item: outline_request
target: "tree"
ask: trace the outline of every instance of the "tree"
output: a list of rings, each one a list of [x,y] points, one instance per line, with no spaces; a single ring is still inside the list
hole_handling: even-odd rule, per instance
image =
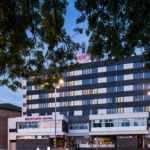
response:
[[[35,77],[32,79],[35,85],[42,84],[44,82],[48,82],[50,87],[52,87],[51,83],[56,82],[61,75],[61,73],[70,68],[74,67],[73,62],[74,56],[79,47],[79,44],[73,42],[70,37],[66,32],[63,26],[64,24],[64,16],[66,12],[66,8],[68,4],[66,0],[42,0],[44,1],[36,0],[1,0],[0,5],[0,67],[0,71],[1,81],[1,85],[5,85],[14,90],[22,86],[18,79],[22,78],[29,79],[29,77]],[[51,68],[50,71],[42,71],[47,68]],[[42,80],[44,77],[45,81]]]
[[[150,61],[150,9],[149,11],[150,5],[150,0],[119,0],[115,1],[111,0],[93,0],[95,1],[87,0],[76,0],[75,7],[81,12],[81,16],[77,19],[77,23],[80,23],[86,21],[88,22],[88,28],[84,31],[90,36],[89,43],[88,52],[91,53],[93,58],[100,59],[104,58],[107,54],[108,59],[112,59],[119,60],[132,55],[136,55],[137,49],[141,51],[145,56],[145,61]],[[150,64],[147,64],[149,67],[150,68]]]
[[[64,18],[68,4],[66,0],[1,0],[0,5],[0,76],[5,78],[1,78],[1,85],[5,85],[14,90],[22,86],[18,79],[22,78],[29,79],[29,77],[34,77],[32,80],[35,85],[44,84],[44,82],[48,82],[49,84],[48,88],[52,87],[52,83],[57,81],[60,76],[61,78],[61,73],[69,69],[71,70],[79,65],[73,65],[74,56],[79,48],[79,44],[73,42],[69,35],[68,36],[64,28]],[[75,0],[75,8],[81,12],[81,16],[77,20],[77,24],[86,21],[88,22],[88,29],[83,29],[77,28],[76,31],[81,32],[84,30],[90,37],[89,41],[88,52],[92,55],[92,59],[101,59],[107,56],[110,59],[119,60],[132,55],[136,55],[137,48],[145,55],[144,61],[150,61],[150,1],[148,0],[119,0],[115,1],[107,0]],[[44,71],[47,67],[50,70]],[[146,65],[150,68],[150,64]]]

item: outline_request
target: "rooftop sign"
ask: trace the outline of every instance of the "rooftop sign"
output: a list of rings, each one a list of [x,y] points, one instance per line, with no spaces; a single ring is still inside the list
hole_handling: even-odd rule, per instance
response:
[[[80,63],[84,63],[91,62],[90,56],[92,55],[88,54],[81,54],[76,56],[75,57],[77,62]]]

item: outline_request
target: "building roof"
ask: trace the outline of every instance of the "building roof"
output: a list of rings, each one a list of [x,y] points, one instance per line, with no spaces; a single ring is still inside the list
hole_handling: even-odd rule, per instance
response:
[[[21,112],[21,107],[11,104],[7,103],[3,103],[1,104],[0,105],[0,109],[4,109],[8,110]]]

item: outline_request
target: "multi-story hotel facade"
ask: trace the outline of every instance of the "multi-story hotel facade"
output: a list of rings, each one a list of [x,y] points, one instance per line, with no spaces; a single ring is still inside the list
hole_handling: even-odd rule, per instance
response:
[[[140,148],[150,149],[150,134],[149,127],[150,121],[149,117],[150,107],[150,70],[144,68],[144,63],[141,63],[142,56],[136,56],[127,58],[118,62],[106,61],[107,60],[96,62],[82,62],[82,66],[79,69],[63,73],[65,84],[57,90],[57,100],[56,104],[57,112],[57,147],[73,146],[78,144],[80,148],[92,149],[97,148],[103,148],[121,150],[136,150]],[[42,85],[37,90],[30,80],[28,81],[23,81],[23,85],[22,92],[23,96],[22,105],[22,117],[18,118],[8,119],[9,125],[8,124],[9,131],[16,131],[14,132],[9,132],[8,141],[10,150],[12,142],[17,144],[15,145],[17,150],[41,148],[45,150],[49,147],[54,147],[54,122],[55,118],[54,113],[55,109],[54,96],[54,91],[44,90]]]

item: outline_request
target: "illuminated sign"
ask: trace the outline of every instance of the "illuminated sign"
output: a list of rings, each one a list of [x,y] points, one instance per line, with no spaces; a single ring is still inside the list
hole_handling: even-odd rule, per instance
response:
[[[82,54],[75,56],[75,57],[77,61],[77,62],[82,63],[90,62],[91,61],[90,56],[92,55],[88,54]]]
[[[50,117],[38,117],[34,118],[25,118],[25,121],[33,121],[46,120],[52,120],[54,118]]]

